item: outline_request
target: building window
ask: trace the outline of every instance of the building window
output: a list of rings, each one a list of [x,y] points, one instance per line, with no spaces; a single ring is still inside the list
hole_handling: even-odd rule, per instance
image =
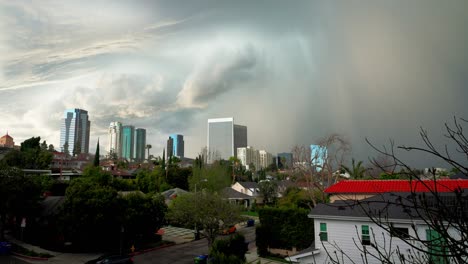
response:
[[[391,226],[390,229],[390,233],[392,237],[397,237],[401,239],[408,239],[409,237],[409,232],[408,228],[397,227]]]
[[[320,223],[320,234],[319,232],[320,241],[328,241],[327,226],[327,224],[325,223]]]
[[[369,226],[367,225],[362,225],[362,245],[371,245],[370,240]]]

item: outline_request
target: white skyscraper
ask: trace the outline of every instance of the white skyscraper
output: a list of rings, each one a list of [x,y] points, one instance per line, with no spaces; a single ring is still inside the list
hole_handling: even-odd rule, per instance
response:
[[[262,168],[266,168],[273,163],[273,155],[270,153],[264,150],[260,150],[259,152],[260,162],[260,167]]]
[[[119,159],[120,158],[122,157],[122,124],[119,122],[111,122],[109,126],[108,139],[108,144],[107,151],[108,149],[108,154],[115,153]]]
[[[237,157],[240,161],[243,166],[248,170],[256,170],[260,169],[260,166],[259,151],[253,148],[253,147],[248,146],[241,148],[237,148]],[[252,164],[254,167],[253,169],[251,166]]]

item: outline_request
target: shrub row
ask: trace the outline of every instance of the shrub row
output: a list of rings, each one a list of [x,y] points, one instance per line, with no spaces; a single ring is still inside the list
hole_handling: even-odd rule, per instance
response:
[[[266,207],[259,210],[259,217],[261,225],[257,226],[256,231],[256,240],[259,255],[262,256],[268,255],[268,247],[272,248],[291,249],[295,246],[299,251],[310,246],[314,238],[314,228],[313,219],[308,218],[309,210],[301,208],[276,208]]]

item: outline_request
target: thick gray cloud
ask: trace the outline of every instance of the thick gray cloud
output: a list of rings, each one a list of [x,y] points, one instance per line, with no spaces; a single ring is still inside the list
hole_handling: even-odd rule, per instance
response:
[[[0,1],[0,98],[11,98],[0,107],[0,124],[20,141],[35,134],[57,145],[60,119],[64,108],[77,107],[87,109],[91,114],[93,148],[98,136],[105,142],[108,123],[115,120],[147,128],[154,153],[162,152],[167,135],[173,132],[185,134],[189,156],[194,156],[206,143],[206,118],[234,116],[238,122],[249,127],[249,144],[275,153],[289,150],[295,144],[309,144],[329,133],[342,133],[353,143],[353,156],[364,160],[374,155],[364,141],[365,136],[380,146],[390,137],[402,144],[418,144],[418,127],[425,126],[442,146],[442,125],[454,115],[468,117],[468,108],[464,107],[468,92],[468,32],[465,28],[468,23],[468,3],[464,1],[348,1],[344,2],[318,1],[260,1],[137,1],[86,1],[75,4],[61,1],[43,1],[39,3]],[[430,159],[416,155],[407,155],[408,160],[418,166],[439,165]]]

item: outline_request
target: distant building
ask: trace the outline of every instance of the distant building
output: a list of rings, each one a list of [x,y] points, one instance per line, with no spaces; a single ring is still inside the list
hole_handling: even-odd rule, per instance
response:
[[[173,148],[174,150],[174,145],[173,138],[169,136],[168,140],[167,141],[167,149],[166,147],[167,152],[167,156],[173,155],[174,152]]]
[[[139,162],[141,162],[145,160],[146,137],[146,129],[141,128],[137,128],[136,130],[136,134],[135,153],[135,160]]]
[[[248,127],[234,124],[234,118],[230,117],[228,118],[224,118],[208,119],[208,133],[207,137],[208,157],[208,162],[211,163],[215,160],[222,159],[228,160],[232,156],[237,157],[237,148],[247,147],[247,128]]]
[[[83,153],[87,154],[89,151],[90,124],[88,113],[86,110],[78,109],[69,109],[64,112],[64,117],[62,120],[61,128],[60,147],[61,151],[70,154],[77,155]]]
[[[240,161],[243,166],[248,170],[256,170],[260,169],[260,160],[259,151],[250,146],[249,146],[241,148],[237,148],[237,157]],[[251,165],[253,165],[253,169],[252,167]]]
[[[124,126],[123,125],[122,144],[122,158],[126,159],[129,161],[133,160],[135,158],[134,153],[135,130],[134,126],[128,125]]]
[[[118,158],[122,158],[122,124],[119,122],[111,122],[109,126],[108,141],[108,146],[107,151],[108,149],[109,154],[114,153],[116,154]]]
[[[260,162],[260,168],[264,169],[265,168],[266,168],[272,164],[273,164],[273,155],[270,153],[264,150],[260,150],[259,152]]]
[[[311,166],[315,167],[316,170],[319,171],[322,169],[327,159],[327,155],[328,155],[326,146],[314,145],[310,145],[311,155]]]
[[[0,139],[0,147],[14,148],[14,140],[7,132],[6,135],[2,136]]]
[[[177,134],[171,134],[168,141],[168,156],[170,152],[172,156],[175,156],[182,159],[183,157],[184,159],[184,140],[183,135]],[[169,142],[171,142],[171,147],[170,149]]]
[[[293,166],[293,157],[292,153],[278,153],[277,156],[277,167],[280,169],[291,169]]]

